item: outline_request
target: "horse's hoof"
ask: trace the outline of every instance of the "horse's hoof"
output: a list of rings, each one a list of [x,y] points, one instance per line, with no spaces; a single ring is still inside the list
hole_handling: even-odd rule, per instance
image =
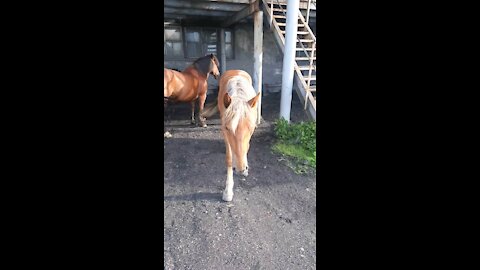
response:
[[[171,132],[169,132],[168,131],[164,133],[164,138],[170,138],[173,136],[169,133]]]
[[[207,127],[207,123],[206,125],[205,123],[201,125],[204,129],[205,128]]]
[[[224,192],[223,193],[222,199],[226,202],[231,202],[233,199],[233,193],[229,194]]]
[[[191,121],[191,125],[196,125],[196,121]]]

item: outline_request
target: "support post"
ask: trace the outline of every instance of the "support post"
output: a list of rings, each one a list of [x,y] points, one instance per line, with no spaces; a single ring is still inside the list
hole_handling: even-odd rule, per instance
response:
[[[294,74],[294,68],[296,52],[296,48],[299,6],[299,0],[288,0],[287,5],[286,21],[285,46],[283,62],[282,77],[282,89],[281,93],[280,116],[284,118],[290,123],[290,118],[292,95],[293,84]]]
[[[257,11],[253,14],[254,20],[254,57],[253,82],[253,86],[257,93],[260,93],[260,96],[257,102],[257,124],[260,124],[261,120],[262,90],[262,73],[263,51],[263,11]]]
[[[226,69],[226,58],[225,39],[225,29],[223,28],[220,29],[220,34],[219,38],[220,46],[219,50],[220,54],[219,53],[220,63],[220,70],[221,74],[225,73]]]

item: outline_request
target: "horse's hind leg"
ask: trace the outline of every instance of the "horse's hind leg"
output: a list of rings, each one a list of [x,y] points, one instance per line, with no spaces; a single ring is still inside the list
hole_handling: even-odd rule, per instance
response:
[[[169,133],[171,132],[165,131],[165,117],[167,109],[167,101],[164,97],[164,127],[163,125],[164,133],[164,138],[170,138],[173,136]]]
[[[193,100],[191,103],[191,124],[194,125],[196,124],[195,117],[195,104],[196,100]]]

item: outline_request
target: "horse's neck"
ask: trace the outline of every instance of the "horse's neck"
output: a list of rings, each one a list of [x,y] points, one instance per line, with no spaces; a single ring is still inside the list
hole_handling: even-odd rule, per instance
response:
[[[205,80],[209,79],[208,78],[208,74],[204,74],[197,69],[196,69],[194,65],[193,64],[189,66],[182,72],[185,73],[189,73],[200,79]]]

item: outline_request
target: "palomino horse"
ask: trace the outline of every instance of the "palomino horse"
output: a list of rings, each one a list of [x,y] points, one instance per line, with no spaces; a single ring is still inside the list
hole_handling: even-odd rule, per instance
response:
[[[250,76],[247,72],[240,70],[227,70],[221,77],[219,83],[219,90],[217,102],[207,106],[202,116],[209,117],[219,110],[221,118],[221,127],[226,147],[226,156],[227,174],[226,187],[223,193],[223,200],[228,202],[233,200],[233,170],[237,171],[244,176],[248,176],[248,163],[247,154],[249,150],[251,137],[256,127],[257,113],[256,106],[259,96],[252,86],[252,80]]]
[[[218,59],[212,54],[197,59],[193,64],[189,66],[182,72],[180,72],[164,68],[164,104],[166,109],[167,101],[180,102],[190,102],[192,111],[191,118],[192,124],[195,124],[195,102],[199,99],[199,112],[203,112],[208,86],[207,81],[210,73],[217,80],[220,74],[218,67],[219,65]],[[202,127],[206,127],[205,118],[200,116],[200,123]],[[164,137],[172,137],[168,132],[164,133]]]

